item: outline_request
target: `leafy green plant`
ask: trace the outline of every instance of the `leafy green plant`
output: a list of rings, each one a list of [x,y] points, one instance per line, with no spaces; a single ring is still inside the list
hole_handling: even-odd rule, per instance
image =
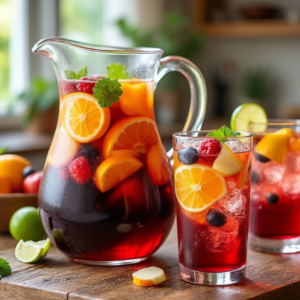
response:
[[[271,81],[270,74],[268,70],[264,69],[258,69],[260,68],[256,69],[250,69],[243,74],[242,79],[242,91],[244,95],[245,96],[249,98],[258,99],[265,99],[268,95],[270,91]]]
[[[182,56],[192,60],[195,55],[202,53],[204,42],[204,33],[189,30],[191,24],[189,19],[187,18],[179,12],[171,11],[165,15],[164,23],[148,31],[144,31],[138,26],[131,25],[123,17],[117,21],[117,25],[120,31],[125,37],[129,38],[135,47],[154,47],[164,49],[164,56],[175,55]],[[166,88],[174,88],[174,77],[170,76],[172,74],[168,75],[169,81],[164,80]]]
[[[34,79],[33,79],[28,89],[19,95],[17,96],[17,100],[23,101],[28,107],[27,111],[25,115],[24,120],[25,125],[29,124],[39,113],[45,112],[53,107],[53,106],[58,105],[59,101],[59,93],[57,83],[56,81],[49,81],[39,77]]]

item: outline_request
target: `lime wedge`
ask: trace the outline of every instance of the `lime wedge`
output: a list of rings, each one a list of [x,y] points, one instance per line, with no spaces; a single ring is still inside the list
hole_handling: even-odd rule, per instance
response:
[[[41,258],[42,258],[46,256],[50,248],[51,244],[51,242],[49,238],[47,238],[47,239],[36,242],[32,241],[26,241],[25,244],[28,244],[40,247],[41,249],[42,247],[42,251]]]
[[[38,246],[30,244],[25,243],[23,240],[20,240],[17,245],[15,251],[15,255],[18,260],[24,263],[31,263],[35,262],[41,258],[42,250],[42,248]]]
[[[257,133],[265,131],[267,127],[266,122],[267,124],[267,116],[265,111],[260,105],[253,103],[246,103],[237,107],[234,111],[231,117],[231,122],[230,124],[232,129],[236,131],[248,131]]]

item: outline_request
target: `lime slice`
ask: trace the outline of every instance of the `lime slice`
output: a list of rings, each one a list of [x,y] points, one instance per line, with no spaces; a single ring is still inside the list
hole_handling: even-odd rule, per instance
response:
[[[256,133],[265,131],[267,127],[266,122],[267,124],[267,116],[265,111],[260,105],[253,103],[246,103],[237,107],[234,111],[231,117],[231,122],[230,124],[232,129],[236,131],[250,131]]]
[[[42,250],[42,248],[38,246],[26,243],[22,240],[20,240],[17,245],[15,251],[15,255],[18,260],[24,263],[31,263],[35,262],[41,258]]]
[[[49,238],[45,239],[47,240],[43,240],[36,242],[30,241],[26,241],[25,244],[28,244],[40,247],[41,249],[42,247],[42,251],[41,258],[42,258],[46,256],[50,248],[51,244],[51,242]]]

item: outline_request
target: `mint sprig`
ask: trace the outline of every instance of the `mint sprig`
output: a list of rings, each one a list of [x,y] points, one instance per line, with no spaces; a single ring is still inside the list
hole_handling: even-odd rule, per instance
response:
[[[123,65],[119,63],[117,64],[112,63],[107,66],[107,77],[111,78],[112,79],[128,79],[132,77],[128,71],[127,70],[126,66]]]
[[[104,77],[106,78],[99,79],[93,89],[93,96],[97,99],[100,106],[103,107],[109,107],[114,103],[118,102],[119,98],[123,93],[121,86],[117,79],[113,79]]]
[[[230,128],[229,128],[224,125],[221,128],[213,130],[213,131],[207,134],[207,136],[219,138],[226,138],[235,137],[240,135],[240,133],[234,131]],[[225,139],[220,139],[220,141],[225,141]]]
[[[69,70],[65,70],[65,73],[66,79],[75,80],[79,80],[79,79],[88,75],[88,71],[87,67],[83,67],[85,68],[80,69],[77,73],[73,71]]]
[[[1,258],[0,259],[0,275],[1,277],[4,276],[10,275],[12,271],[11,272],[11,268],[8,262],[5,260]]]

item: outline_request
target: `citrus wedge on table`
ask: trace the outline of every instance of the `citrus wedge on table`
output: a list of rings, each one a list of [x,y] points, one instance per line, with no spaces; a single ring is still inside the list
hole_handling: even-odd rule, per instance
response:
[[[284,128],[272,133],[268,134],[263,137],[257,144],[255,148],[256,153],[268,158],[268,159],[272,160],[281,164],[283,163],[288,150],[289,142],[290,138],[294,137],[296,135],[295,132],[288,128]]]
[[[157,267],[152,266],[150,267],[144,268],[137,271],[132,274],[133,278],[133,282],[135,285],[142,286],[152,286],[157,285],[167,280],[165,273],[162,269]]]
[[[47,254],[50,248],[51,244],[51,242],[49,238],[47,238],[47,239],[36,242],[32,241],[28,241],[24,243],[27,244],[29,244],[43,248],[42,249],[41,258],[45,257]]]
[[[237,107],[234,111],[232,115],[230,124],[232,129],[236,131],[245,131],[258,132],[262,132],[266,130],[267,116],[265,111],[260,105],[253,103],[246,103]]]
[[[176,169],[175,174],[175,190],[178,201],[182,208],[190,212],[199,212],[203,211],[214,204],[217,201],[226,195],[227,191],[227,185],[224,177],[219,174],[211,168],[209,167],[199,165],[189,166],[184,166],[182,165]]]
[[[129,149],[129,150],[138,149],[142,149],[159,142],[158,132],[157,131],[155,122],[151,119],[147,117],[126,117],[116,122],[107,132],[104,138],[103,145],[103,153],[105,157],[109,157],[115,151]]]
[[[102,192],[106,192],[126,179],[132,175],[140,169],[143,165],[136,157],[130,154],[118,154],[120,155],[115,155],[103,161],[97,169],[94,176],[94,180],[96,185]]]
[[[84,143],[88,143],[99,138],[104,135],[108,128],[110,123],[110,112],[109,108],[104,108],[100,106],[96,98],[89,94],[85,93],[73,93],[69,94],[63,98],[63,109],[61,110],[63,122],[68,133],[74,140]]]

